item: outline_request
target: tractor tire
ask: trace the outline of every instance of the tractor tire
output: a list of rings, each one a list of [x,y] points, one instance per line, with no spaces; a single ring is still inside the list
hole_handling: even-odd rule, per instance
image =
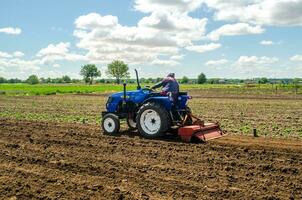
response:
[[[169,114],[163,106],[157,103],[153,102],[149,102],[143,105],[142,105],[138,112],[136,119],[137,125],[138,130],[143,137],[151,139],[160,137],[164,135],[166,131],[170,128],[171,124]]]
[[[137,124],[134,119],[127,117],[126,121],[128,126],[130,130],[134,130],[137,129]]]
[[[118,117],[114,114],[108,113],[103,117],[101,122],[102,128],[104,132],[104,134],[109,135],[115,135],[119,132],[120,128],[120,121]]]

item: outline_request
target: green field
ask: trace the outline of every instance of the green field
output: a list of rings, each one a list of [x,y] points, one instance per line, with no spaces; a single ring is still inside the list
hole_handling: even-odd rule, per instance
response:
[[[124,90],[122,85],[111,85],[107,84],[93,85],[87,85],[65,84],[40,84],[36,85],[20,84],[0,84],[0,93],[8,95],[47,95],[62,94],[73,93],[77,94],[86,93],[106,93],[111,92],[120,91]],[[135,89],[135,85],[129,85],[128,88],[131,89]]]
[[[67,94],[71,94],[100,93],[107,93],[119,91],[123,91],[123,86],[114,84],[98,84],[94,85],[74,84],[40,84],[36,85],[20,84],[0,84],[0,94],[5,95],[22,96],[31,95],[44,95]],[[204,93],[227,94],[302,94],[302,86],[287,85],[255,84],[256,85],[237,84],[204,84],[200,85],[196,84],[181,84],[181,91],[193,91],[198,90]],[[127,90],[133,90],[137,87],[134,83],[127,86]]]

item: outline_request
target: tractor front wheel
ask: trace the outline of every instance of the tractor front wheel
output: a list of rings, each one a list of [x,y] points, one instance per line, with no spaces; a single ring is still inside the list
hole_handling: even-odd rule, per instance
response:
[[[154,102],[148,102],[141,107],[138,112],[136,120],[137,124],[137,127],[140,133],[146,138],[156,138],[162,136],[170,127],[170,120],[169,115],[165,108],[161,105]]]
[[[101,122],[104,133],[109,135],[113,135],[118,133],[120,129],[120,122],[118,116],[117,116],[114,114],[108,113],[110,114],[106,114],[102,119],[102,122]]]

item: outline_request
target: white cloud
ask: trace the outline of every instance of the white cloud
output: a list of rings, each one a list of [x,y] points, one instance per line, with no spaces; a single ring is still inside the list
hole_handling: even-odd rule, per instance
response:
[[[40,67],[40,61],[39,59],[27,60],[20,58],[24,56],[24,53],[20,51],[16,51],[11,54],[6,52],[0,52],[0,60],[1,72],[0,70],[1,75],[7,78],[11,77],[12,78],[16,77],[21,78],[19,77],[25,78],[30,74],[38,72],[41,68]]]
[[[6,27],[4,28],[0,28],[0,33],[4,33],[13,35],[17,35],[21,34],[22,30],[20,28]]]
[[[62,66],[59,64],[54,64],[53,67],[58,68]]]
[[[0,59],[1,57],[4,58],[10,58],[13,56],[8,53],[0,51]]]
[[[234,61],[228,61],[227,65],[223,64],[221,65],[217,63],[223,62],[222,63],[227,61],[214,60],[214,62],[209,62],[211,67],[206,68],[209,74],[215,74],[216,77],[235,78],[244,78],[267,77],[271,78],[282,77],[292,77],[293,74],[287,73],[287,68],[283,67],[281,62],[279,62],[279,58],[274,57],[258,56],[240,56]]]
[[[7,68],[16,68],[18,69],[18,73],[24,71],[35,71],[40,69],[40,67],[38,66],[40,63],[40,61],[36,59],[34,60],[26,60],[18,58],[0,58],[0,63],[2,67]]]
[[[217,43],[209,43],[211,44],[199,45],[194,45],[186,47],[186,49],[190,51],[194,51],[200,53],[202,53],[215,50],[221,47],[221,44]]]
[[[261,25],[284,26],[302,26],[302,0],[252,0],[243,1],[237,0],[233,1],[219,0],[202,0],[208,7],[214,11],[214,17],[216,20],[231,21],[235,21],[251,23]]]
[[[258,25],[256,26],[252,26],[248,24],[244,23],[238,23],[234,24],[226,24],[208,34],[207,37],[208,38],[215,41],[219,40],[221,36],[234,36],[239,35],[256,34],[260,34],[264,32],[265,31],[262,27]]]
[[[263,40],[259,43],[262,45],[267,45],[265,46],[276,44],[272,41],[270,40]]]
[[[185,55],[181,54],[182,55],[174,55],[170,57],[172,60],[182,60]]]
[[[3,58],[7,58],[20,57],[24,56],[24,53],[20,51],[17,51],[12,54],[5,52],[0,51],[0,59],[2,57]]]
[[[13,53],[13,56],[16,57],[23,57],[24,55],[24,53],[20,51],[17,51]]]
[[[151,0],[143,1],[135,1],[135,8],[140,11],[149,13],[151,14],[139,20],[136,26],[124,26],[119,23],[117,17],[109,15],[103,16],[96,13],[92,13],[78,17],[75,21],[76,29],[73,35],[80,39],[76,46],[87,51],[86,57],[89,61],[97,63],[108,63],[115,59],[120,59],[130,64],[146,64],[161,65],[165,64],[170,65],[175,65],[179,63],[175,61],[180,59],[172,56],[178,55],[181,50],[187,47],[191,50],[194,42],[202,39],[205,34],[205,27],[207,22],[206,18],[200,19],[189,16],[188,13],[198,7],[195,0],[181,0],[180,2]],[[168,57],[168,60],[162,60],[161,57]],[[198,5],[202,4],[199,1]]]
[[[153,12],[151,15],[143,18],[138,22],[138,26],[141,27],[148,27],[155,28],[161,30],[174,31],[185,30],[183,31],[194,30],[199,30],[202,35],[205,31],[205,26],[207,22],[207,19],[205,18],[200,19],[191,17],[186,14],[173,13],[165,12]]]
[[[87,60],[85,56],[83,55],[72,53],[69,52],[70,44],[69,42],[61,42],[57,44],[50,44],[45,48],[41,49],[37,54],[36,56],[41,58],[41,63],[44,64],[49,64],[54,62],[58,60],[78,61],[83,61]]]
[[[223,59],[219,59],[221,60],[210,60],[205,63],[207,66],[212,66],[223,65],[229,62],[227,61],[229,60]]]
[[[185,13],[193,11],[200,7],[202,3],[202,0],[176,0],[178,1],[172,0],[163,0],[165,1],[159,0],[136,0],[134,5],[135,9],[142,12],[149,13],[157,11],[165,11],[181,13]]]
[[[81,16],[76,19],[75,24],[77,28],[82,29],[92,29],[96,27],[103,28],[108,28],[115,27],[117,24],[118,26],[118,18],[114,16],[110,15],[104,16],[100,16],[99,14],[95,13],[89,13],[91,14]]]
[[[55,45],[53,44],[49,44],[47,47],[40,50],[37,55],[38,57],[49,56],[59,56],[64,55],[69,52],[70,43],[66,42],[67,43],[61,42],[60,43]]]
[[[302,61],[302,55],[296,55],[294,56],[293,56],[289,59],[292,61]]]
[[[173,13],[167,12],[157,12],[152,13],[151,15],[143,18],[138,22],[138,28],[150,28],[154,30],[160,31],[164,31],[165,35],[172,38],[178,46],[183,46],[190,45],[192,41],[196,40],[200,40],[205,33],[205,27],[207,23],[207,19],[205,18],[199,19],[190,17],[186,14]]]
[[[153,63],[150,64],[155,65],[160,65],[171,66],[175,66],[180,64],[180,63],[174,60],[163,60],[157,59],[151,62]]]
[[[259,66],[267,66],[267,65],[275,63],[279,61],[279,59],[275,57],[268,57],[264,56],[260,57],[254,56],[241,56],[236,62],[235,64],[238,66],[244,66],[248,67]]]

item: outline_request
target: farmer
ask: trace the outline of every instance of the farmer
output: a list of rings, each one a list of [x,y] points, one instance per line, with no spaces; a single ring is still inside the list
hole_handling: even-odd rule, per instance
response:
[[[175,78],[175,74],[173,73],[169,73],[166,78],[165,78],[160,82],[154,85],[151,89],[155,89],[161,87],[162,87],[160,94],[163,95],[167,95],[171,97],[173,101],[177,98],[179,91],[179,85],[176,79]]]

